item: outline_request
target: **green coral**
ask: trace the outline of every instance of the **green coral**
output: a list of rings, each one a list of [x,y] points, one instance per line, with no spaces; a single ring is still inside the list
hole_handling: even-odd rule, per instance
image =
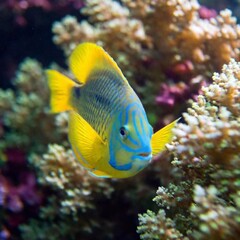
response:
[[[199,220],[192,223],[197,230],[193,230],[192,236],[196,239],[206,239],[210,237],[213,239],[236,239],[240,232],[239,227],[240,223],[240,219],[239,208],[234,204],[232,204],[230,199],[223,199],[217,188],[213,185],[211,185],[205,189],[198,185],[194,185],[194,202],[190,208],[193,219],[196,218]]]
[[[183,236],[176,228],[174,221],[171,219],[166,217],[166,212],[165,214],[164,210],[159,210],[157,214],[149,210],[148,209],[147,213],[141,214],[139,215],[139,219],[140,225],[136,231],[140,234],[140,238],[144,240],[157,240],[161,239],[165,240],[170,239],[182,239],[186,240],[189,238],[183,238]]]
[[[39,152],[43,150],[48,142],[55,141],[61,136],[56,132],[50,131],[54,126],[54,116],[49,115],[47,106],[48,104],[48,95],[49,97],[44,71],[40,63],[36,60],[27,58],[20,65],[16,73],[16,77],[13,79],[13,83],[16,88],[16,91],[10,90],[0,90],[0,110],[4,128],[3,128],[4,139],[0,139],[0,152],[1,152],[8,148],[12,148],[16,147],[23,148],[27,151],[35,151]],[[5,132],[5,128],[10,129]],[[30,137],[34,135],[34,138]]]

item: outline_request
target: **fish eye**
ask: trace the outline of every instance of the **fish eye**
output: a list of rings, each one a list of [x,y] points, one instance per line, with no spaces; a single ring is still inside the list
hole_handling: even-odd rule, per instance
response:
[[[120,134],[122,138],[126,138],[127,137],[127,133],[128,133],[126,128],[125,127],[121,127],[119,131]]]

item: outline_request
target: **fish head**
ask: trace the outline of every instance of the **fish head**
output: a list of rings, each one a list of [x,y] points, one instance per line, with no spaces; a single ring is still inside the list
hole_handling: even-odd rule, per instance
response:
[[[153,132],[152,126],[148,123],[147,117],[142,105],[136,104],[131,104],[118,115],[115,120],[111,131],[110,150],[110,165],[118,170],[131,170],[136,173],[143,169],[150,161],[152,157],[151,141]]]

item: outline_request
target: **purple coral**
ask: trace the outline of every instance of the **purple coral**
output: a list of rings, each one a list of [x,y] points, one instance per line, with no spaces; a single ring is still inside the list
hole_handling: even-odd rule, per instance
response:
[[[174,79],[174,81],[167,83],[163,83],[160,88],[159,93],[156,97],[155,101],[158,105],[162,107],[162,110],[165,114],[170,113],[182,102],[186,102],[189,99],[195,99],[200,92],[201,87],[206,85],[207,80],[202,76],[194,76],[193,72],[194,68],[193,62],[189,60],[185,60],[185,61],[177,63],[169,68],[166,74],[170,79]]]
[[[206,80],[200,76],[197,77],[193,78],[190,78],[187,82],[181,81],[177,83],[167,84],[162,84],[160,88],[159,93],[155,99],[156,103],[160,106],[162,106],[166,113],[167,112],[168,112],[178,105],[179,102],[181,102],[185,101],[189,99],[196,99],[197,96],[200,92],[200,90],[202,86],[206,86]]]
[[[2,168],[0,172],[0,207],[7,212],[4,219],[5,225],[5,230],[0,231],[0,239],[7,239],[11,232],[15,232],[20,224],[26,221],[30,217],[36,213],[38,209],[38,207],[42,202],[43,198],[41,192],[37,188],[36,177],[32,171],[28,169],[27,164],[26,157],[23,151],[18,149],[8,149],[5,153],[7,157],[7,162]]]
[[[185,84],[182,81],[181,83],[172,85],[162,84],[159,95],[155,98],[157,104],[160,105],[170,108],[174,107],[175,103],[186,98],[186,95],[189,95],[189,87]]]
[[[161,106],[165,107],[169,107],[166,109],[172,110],[172,109],[178,102],[185,101],[185,100],[190,98],[192,93],[191,80],[191,74],[194,69],[194,65],[193,64],[190,60],[186,60],[186,61],[178,63],[173,66],[171,66],[167,72],[167,74],[170,78],[174,79],[177,83],[167,84],[162,84],[160,88],[159,94],[155,99],[156,103]],[[181,80],[182,79],[190,79],[187,83],[179,80]]]
[[[70,9],[74,9],[79,10],[83,5],[83,1],[71,0],[56,1],[44,0],[8,0],[3,3],[0,4],[0,8],[7,11],[11,12],[15,18],[15,21],[17,25],[22,26],[26,25],[27,21],[24,15],[25,12],[31,8],[40,8],[44,10],[44,11],[61,12],[66,12],[70,10]]]

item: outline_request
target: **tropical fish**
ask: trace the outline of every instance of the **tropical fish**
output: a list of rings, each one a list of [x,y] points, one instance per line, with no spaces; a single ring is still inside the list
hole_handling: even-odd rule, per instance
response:
[[[55,70],[47,70],[48,83],[51,93],[50,104],[51,112],[56,113],[64,111],[69,111],[69,140],[73,151],[76,157],[79,161],[91,174],[99,177],[126,178],[135,175],[148,165],[153,156],[161,152],[172,137],[172,129],[176,121],[171,123],[160,130],[153,134],[153,128],[149,123],[144,109],[140,100],[113,59],[101,47],[91,43],[82,43],[75,48],[69,59],[69,65],[75,79],[73,80]]]

